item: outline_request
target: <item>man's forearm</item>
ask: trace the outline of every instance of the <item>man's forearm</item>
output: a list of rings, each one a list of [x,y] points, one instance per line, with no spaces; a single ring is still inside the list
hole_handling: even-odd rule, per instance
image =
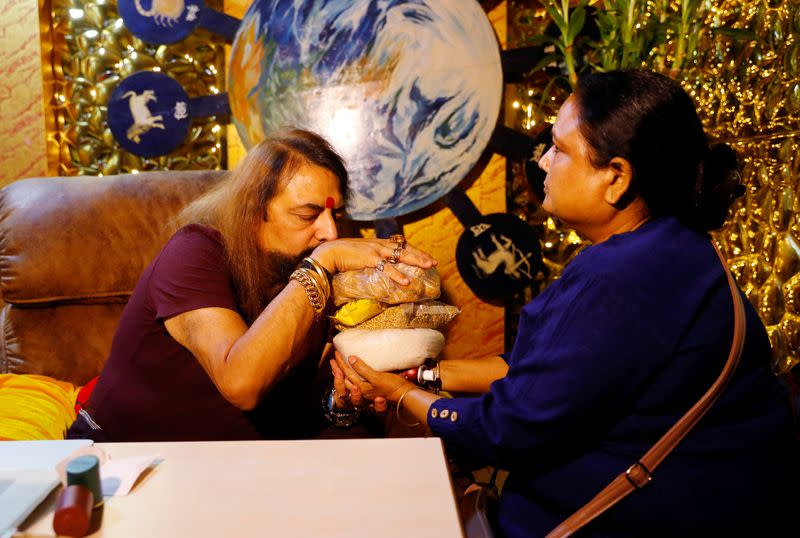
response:
[[[246,332],[234,343],[226,357],[227,369],[226,374],[236,377],[246,383],[252,383],[258,397],[264,393],[313,347],[312,336],[309,332],[314,318],[314,314],[308,303],[308,298],[302,287],[296,281],[290,281],[286,288],[272,301]]]
[[[440,378],[443,390],[450,392],[464,392],[477,393],[488,392],[490,383],[505,376],[508,370],[508,364],[498,356],[492,356],[479,359],[452,359],[439,361]]]

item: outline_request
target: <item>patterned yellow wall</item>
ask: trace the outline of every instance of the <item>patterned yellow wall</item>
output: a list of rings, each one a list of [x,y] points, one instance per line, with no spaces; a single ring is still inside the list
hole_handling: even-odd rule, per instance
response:
[[[48,175],[48,162],[46,146],[46,128],[43,87],[43,73],[48,72],[49,64],[45,65],[39,39],[39,6],[37,0],[4,0],[0,12],[0,187],[22,177]]]

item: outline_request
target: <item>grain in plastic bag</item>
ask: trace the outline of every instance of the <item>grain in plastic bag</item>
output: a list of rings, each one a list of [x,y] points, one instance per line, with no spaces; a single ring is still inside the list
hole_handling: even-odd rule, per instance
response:
[[[390,307],[373,317],[357,325],[356,328],[363,329],[409,328],[426,328],[441,330],[461,312],[457,307],[449,305],[436,301],[428,301],[420,303],[406,303]]]
[[[401,263],[392,266],[409,278],[410,284],[406,286],[399,285],[382,271],[371,268],[361,270],[338,273],[333,277],[333,299],[336,306],[358,299],[371,299],[389,304],[395,304],[426,301],[438,298],[440,294],[440,277],[436,268],[425,269]]]

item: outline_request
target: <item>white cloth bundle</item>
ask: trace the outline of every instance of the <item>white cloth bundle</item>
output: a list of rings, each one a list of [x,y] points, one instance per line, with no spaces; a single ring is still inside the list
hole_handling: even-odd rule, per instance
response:
[[[444,346],[445,339],[443,334],[433,329],[423,328],[413,329],[351,329],[340,332],[333,339],[334,345],[346,361],[351,355],[356,355],[375,370],[384,371],[403,370],[419,366],[428,358],[436,358]]]

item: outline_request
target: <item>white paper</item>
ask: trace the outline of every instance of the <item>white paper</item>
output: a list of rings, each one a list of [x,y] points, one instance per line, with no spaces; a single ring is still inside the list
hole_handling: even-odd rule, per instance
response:
[[[138,456],[107,460],[105,464],[100,467],[101,483],[103,496],[124,496],[129,493],[139,476],[152,464],[159,458],[158,454],[148,456]]]

